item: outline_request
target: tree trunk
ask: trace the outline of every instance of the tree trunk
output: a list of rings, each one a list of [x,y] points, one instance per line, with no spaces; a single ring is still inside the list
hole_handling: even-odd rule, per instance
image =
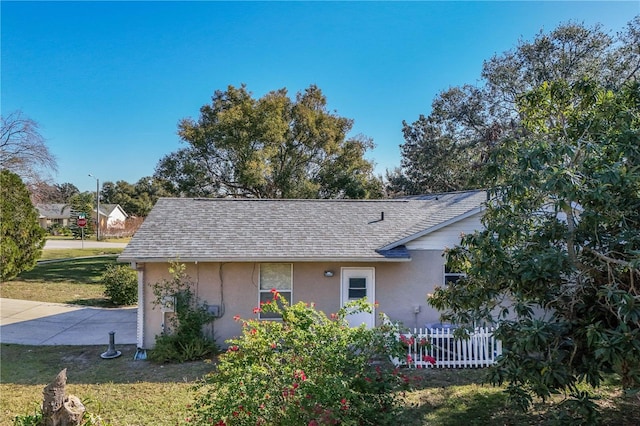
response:
[[[42,408],[44,420],[44,426],[79,426],[82,420],[85,410],[85,408],[80,399],[73,395],[65,396],[65,388],[67,379],[65,367],[56,377],[55,380],[44,388],[43,393],[43,403]]]

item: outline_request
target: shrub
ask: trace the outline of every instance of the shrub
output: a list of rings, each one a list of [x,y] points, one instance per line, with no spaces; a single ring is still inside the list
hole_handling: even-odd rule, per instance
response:
[[[203,326],[214,321],[214,317],[208,310],[207,303],[200,303],[197,297],[192,290],[193,284],[185,273],[185,265],[173,263],[169,269],[173,277],[169,280],[164,280],[153,285],[153,290],[155,298],[153,302],[155,306],[162,305],[164,300],[167,296],[175,298],[175,312],[169,315],[164,332],[156,337],[155,346],[149,355],[149,359],[156,362],[182,362],[201,359],[209,355],[217,353],[217,348],[214,341],[203,334]]]
[[[102,278],[102,281],[105,286],[105,296],[109,298],[115,305],[131,305],[137,303],[137,295],[138,289],[136,272],[132,270],[127,266],[123,265],[108,265],[107,269]]]
[[[229,349],[219,357],[217,370],[204,377],[196,386],[197,395],[189,421],[196,424],[239,425],[392,425],[397,421],[401,393],[397,391],[408,386],[411,381],[389,362],[390,357],[402,357],[404,353],[396,338],[397,327],[389,325],[373,329],[349,327],[345,319],[347,313],[372,309],[366,302],[357,302],[329,316],[302,302],[289,306],[285,303],[274,303],[281,296],[273,289],[274,299],[254,310],[280,314],[283,320],[242,320],[236,316],[236,320],[242,322],[242,336],[228,341]]]

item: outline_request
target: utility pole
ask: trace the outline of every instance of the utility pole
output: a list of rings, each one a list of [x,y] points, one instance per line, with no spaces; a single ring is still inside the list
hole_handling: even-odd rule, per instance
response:
[[[99,241],[100,233],[100,210],[99,189],[99,179],[91,174],[87,175],[96,179],[96,241]]]

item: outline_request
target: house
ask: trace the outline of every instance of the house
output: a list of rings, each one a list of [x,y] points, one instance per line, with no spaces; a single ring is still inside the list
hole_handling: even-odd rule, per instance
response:
[[[54,203],[52,204],[36,204],[35,207],[39,214],[39,219],[38,217],[39,224],[42,228],[46,229],[54,225],[59,225],[66,228],[69,224],[70,212],[70,207],[68,204],[60,203]]]
[[[46,228],[55,224],[65,227],[71,225],[70,219],[71,215],[71,205],[62,203],[51,203],[47,204],[36,204],[35,206],[39,213],[39,223],[41,227]],[[123,229],[128,215],[119,204],[100,204],[100,229]],[[93,210],[92,215],[95,216],[95,210]]]
[[[218,343],[241,333],[240,325],[232,319],[236,315],[247,318],[263,315],[252,311],[262,301],[271,299],[270,289],[275,288],[290,301],[314,302],[317,308],[328,314],[336,311],[347,301],[365,296],[378,304],[377,312],[349,317],[351,323],[372,326],[378,321],[380,311],[410,327],[439,322],[439,313],[426,304],[426,295],[456,275],[445,272],[443,250],[460,242],[460,235],[479,229],[486,193],[482,191],[470,191],[388,200],[334,200],[161,198],[119,258],[120,262],[128,262],[138,271],[139,293],[138,324],[138,347],[146,349],[153,347],[156,335],[161,333],[165,313],[153,303],[152,285],[169,278],[168,262],[175,261],[185,264],[187,273],[194,283],[197,296],[208,303],[218,315],[213,326]]]
[[[125,222],[128,217],[128,215],[119,204],[100,204],[100,229],[124,229],[125,225]],[[93,213],[95,216],[95,209]]]

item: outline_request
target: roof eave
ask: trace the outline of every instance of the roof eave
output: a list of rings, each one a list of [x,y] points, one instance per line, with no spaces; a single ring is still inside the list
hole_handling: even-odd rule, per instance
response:
[[[428,228],[424,230],[399,240],[378,249],[378,251],[392,250],[397,247],[429,234],[446,227],[461,220],[465,219],[481,212],[486,208],[483,206],[479,206],[460,215],[454,217],[446,221],[440,223],[434,226]]]
[[[275,263],[279,262],[300,263],[339,263],[392,262],[409,262],[412,258],[390,258],[382,256],[370,257],[254,257],[250,258],[242,257],[147,257],[125,256],[118,256],[117,261],[123,263],[167,263],[177,261],[183,263],[208,262],[213,263],[225,263],[229,262],[238,263]]]

